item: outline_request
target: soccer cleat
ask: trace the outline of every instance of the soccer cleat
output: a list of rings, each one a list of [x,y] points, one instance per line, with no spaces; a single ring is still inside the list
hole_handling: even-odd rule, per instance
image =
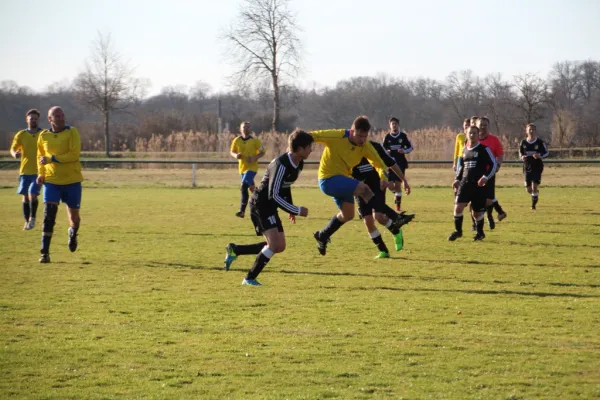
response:
[[[261,286],[263,285],[256,280],[254,279],[245,279],[242,281],[242,285],[245,286]]]
[[[49,254],[42,254],[39,260],[40,263],[51,263]]]
[[[77,248],[78,243],[77,240],[77,234],[73,228],[69,228],[68,231],[69,238],[68,243],[68,247],[71,252],[75,252]]]
[[[30,230],[34,228],[36,224],[36,219],[34,218],[30,218],[28,225],[28,230]]]
[[[403,246],[403,235],[401,230],[399,230],[398,234],[394,235],[395,247],[396,250],[398,251],[402,250]]]
[[[490,230],[494,230],[495,228],[495,223],[494,218],[488,215],[487,219]]]
[[[239,217],[240,218],[244,218],[245,214],[243,211],[240,211],[236,213],[235,216]]]
[[[405,214],[405,212],[401,212],[399,215],[398,219],[393,223],[393,227],[401,228],[402,226],[407,224],[415,218],[416,214]]]
[[[390,258],[389,253],[385,252],[381,252],[375,257],[373,258],[377,259]]]
[[[224,270],[227,271],[229,270],[232,263],[237,259],[237,255],[235,253],[233,249],[233,245],[234,244],[230,243],[226,246],[226,256],[224,261],[225,265]]]
[[[498,221],[501,221],[507,217],[507,213],[505,212],[503,212],[498,214]]]
[[[454,241],[458,238],[462,237],[462,232],[454,231],[448,238],[449,241]]]
[[[473,241],[480,241],[484,239],[485,238],[485,234],[483,233],[478,233],[474,236]]]
[[[321,240],[320,237],[320,232],[316,231],[313,235],[316,241],[317,241],[318,249],[319,253],[324,256],[326,252],[327,245],[330,241],[329,237],[326,241]]]

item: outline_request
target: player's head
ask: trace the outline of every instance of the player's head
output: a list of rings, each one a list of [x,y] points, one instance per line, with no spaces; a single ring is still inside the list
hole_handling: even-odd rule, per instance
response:
[[[36,109],[31,109],[27,111],[26,116],[26,121],[29,129],[34,129],[38,127],[38,121],[40,116],[40,112]]]
[[[48,120],[51,126],[53,131],[60,131],[64,129],[65,125],[65,116],[64,112],[60,106],[54,106],[49,109],[48,114]]]
[[[467,133],[467,138],[469,142],[470,147],[472,147],[478,143],[479,141],[479,135],[480,131],[478,127],[473,125],[472,125],[468,128]]]
[[[366,141],[368,137],[369,132],[371,128],[371,124],[366,116],[358,116],[353,122],[350,136],[351,142],[358,146],[362,146]]]
[[[463,122],[463,130],[465,133],[465,134],[467,133],[467,129],[471,126],[471,119],[469,118],[465,118]]]
[[[484,138],[487,136],[488,132],[489,123],[489,119],[486,117],[480,117],[477,122],[477,127],[478,127],[480,131],[480,135]]]
[[[532,123],[528,123],[526,126],[526,132],[527,136],[531,137],[535,136],[537,129],[536,125]]]
[[[399,119],[395,117],[391,117],[393,118],[390,118],[389,123],[390,130],[393,132],[398,132],[399,130]]]
[[[251,127],[250,122],[246,121],[243,121],[240,125],[240,133],[244,136],[249,136],[251,133]]]
[[[470,123],[471,125],[476,126],[477,124],[477,122],[479,118],[478,116],[472,116],[470,119]]]
[[[312,151],[312,146],[314,142],[314,138],[306,132],[297,128],[288,136],[288,150],[292,153],[298,154],[302,160],[307,159]]]

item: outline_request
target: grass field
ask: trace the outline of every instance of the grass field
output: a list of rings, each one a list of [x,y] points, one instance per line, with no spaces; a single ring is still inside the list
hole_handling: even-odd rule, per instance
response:
[[[600,397],[600,168],[547,168],[537,212],[529,210],[530,201],[520,183],[519,169],[505,168],[496,193],[510,216],[481,242],[470,242],[470,234],[451,244],[445,238],[453,230],[451,193],[447,186],[449,170],[409,170],[415,192],[403,201],[418,217],[404,229],[405,249],[387,260],[372,260],[377,253],[359,219],[344,226],[333,238],[326,258],[318,255],[312,235],[336,212],[333,202],[316,188],[310,172],[303,177],[294,193],[294,203],[309,207],[309,217],[292,225],[284,222],[289,245],[285,253],[276,255],[259,278],[263,288],[242,287],[240,283],[254,258],[240,256],[228,273],[222,270],[225,245],[229,242],[250,243],[257,242],[250,221],[234,217],[238,201],[235,171],[223,170],[212,176],[200,170],[202,189],[177,188],[189,183],[189,171],[86,171],[79,251],[68,252],[66,212],[60,207],[52,249],[52,264],[38,264],[40,230],[23,232],[19,201],[15,191],[15,172],[0,171],[0,265],[0,398],[52,399],[178,398],[355,399],[591,399]],[[394,245],[391,234],[383,232],[387,245]]]

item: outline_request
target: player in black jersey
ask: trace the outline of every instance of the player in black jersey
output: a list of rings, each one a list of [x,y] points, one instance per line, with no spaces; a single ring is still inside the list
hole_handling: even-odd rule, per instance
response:
[[[476,223],[476,228],[477,232],[473,241],[481,240],[486,237],[483,231],[484,222],[483,221],[486,208],[486,199],[487,191],[485,186],[489,179],[493,177],[496,171],[497,167],[496,159],[490,149],[480,143],[478,138],[479,130],[476,126],[470,126],[468,133],[468,141],[463,153],[463,162],[458,171],[453,187],[456,193],[454,213],[454,219],[455,231],[449,236],[448,240],[453,241],[462,236],[463,212],[467,204],[470,202]]]
[[[383,142],[383,146],[390,154],[394,159],[400,168],[403,174],[408,167],[408,163],[405,154],[410,153],[413,149],[413,147],[405,132],[399,130],[399,120],[393,116],[389,121],[389,124],[391,132],[386,135]],[[395,192],[395,202],[397,211],[401,210],[402,193],[401,186],[401,180],[396,174],[392,173],[389,176],[389,181],[391,185],[390,190]]]
[[[266,241],[248,245],[242,245],[230,243],[226,246],[225,270],[229,270],[231,264],[239,255],[258,254],[252,267],[243,281],[241,285],[262,286],[256,279],[274,254],[284,252],[286,243],[283,227],[278,214],[278,207],[289,213],[289,220],[294,224],[296,215],[307,217],[309,209],[294,205],[292,201],[291,186],[297,179],[304,166],[303,161],[308,158],[312,150],[313,137],[304,131],[297,129],[288,137],[289,152],[274,159],[269,165],[259,186],[253,193],[249,201],[251,218],[258,236],[263,235]]]
[[[383,188],[388,187],[389,183],[384,171],[378,171],[367,159],[363,157],[358,165],[353,168],[352,173],[352,177],[366,184],[373,191],[373,196],[367,203],[361,197],[357,197],[359,215],[362,219],[369,233],[370,238],[377,247],[380,252],[375,258],[389,258],[389,251],[383,240],[381,234],[375,225],[375,220],[385,227],[394,235],[395,249],[399,251],[403,248],[403,238],[401,227],[412,220],[415,214],[398,214],[385,203],[385,196]],[[380,143],[370,141],[384,162],[386,166],[390,167],[397,163],[386,151]]]
[[[525,181],[525,185],[527,192],[531,195],[532,201],[531,209],[535,211],[539,196],[539,192],[538,188],[541,182],[541,178],[544,167],[542,160],[549,155],[549,151],[545,142],[536,135],[537,129],[535,124],[529,123],[526,127],[526,138],[520,143],[519,152],[520,157],[523,161],[523,170]]]

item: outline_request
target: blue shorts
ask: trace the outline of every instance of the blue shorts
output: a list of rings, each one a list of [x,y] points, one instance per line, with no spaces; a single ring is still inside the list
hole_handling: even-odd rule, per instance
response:
[[[339,209],[341,209],[343,203],[345,202],[354,204],[354,192],[359,183],[359,181],[355,179],[340,175],[336,175],[325,179],[319,179],[319,185],[322,192],[327,195],[333,197],[335,202]]]
[[[19,186],[16,193],[23,195],[31,194],[38,195],[40,194],[40,185],[36,183],[37,175],[20,175],[19,180]]]
[[[255,175],[256,177],[257,172],[253,171],[246,171],[245,173],[241,174],[241,179],[242,183],[247,185],[249,186],[253,186],[255,185],[254,181]]]
[[[59,185],[48,183],[44,183],[44,195],[43,197],[44,203],[58,203],[62,201],[64,203],[70,208],[79,210],[82,196],[82,187],[81,182],[74,183],[65,185]]]

